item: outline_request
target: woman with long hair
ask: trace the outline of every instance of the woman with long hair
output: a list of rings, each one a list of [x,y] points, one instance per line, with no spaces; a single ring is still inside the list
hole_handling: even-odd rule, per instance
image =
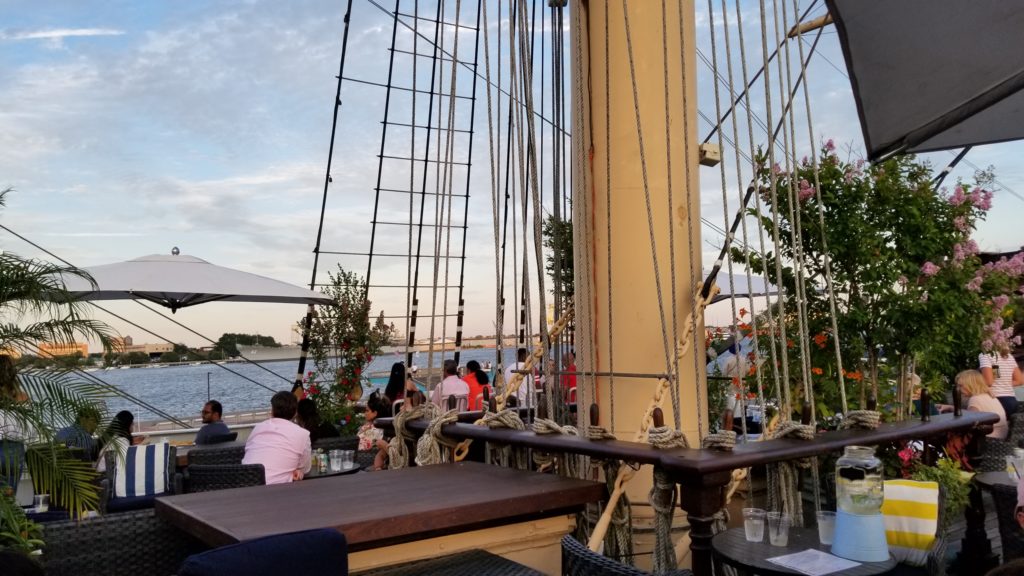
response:
[[[406,370],[403,362],[395,362],[392,366],[391,371],[384,393],[390,403],[400,400],[405,398],[406,392]]]
[[[466,374],[463,379],[469,386],[470,391],[468,401],[468,406],[469,410],[482,410],[480,395],[483,393],[484,387],[489,385],[489,378],[486,372],[481,369],[479,362],[472,360],[466,363]]]
[[[122,410],[116,414],[99,439],[101,447],[96,465],[96,471],[103,473],[106,469],[106,453],[113,451],[121,458],[125,454],[129,446],[142,441],[144,437],[133,438],[131,431],[134,421],[134,416],[130,411]]]
[[[316,442],[319,438],[337,437],[341,435],[334,426],[327,422],[323,422],[316,405],[312,399],[304,398],[297,403],[296,423],[310,433],[310,443]]]

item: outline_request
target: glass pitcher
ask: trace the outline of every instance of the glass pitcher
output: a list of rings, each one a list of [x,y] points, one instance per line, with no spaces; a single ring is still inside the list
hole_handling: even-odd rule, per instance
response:
[[[865,515],[879,514],[884,499],[883,468],[881,461],[877,458],[873,447],[855,446],[846,446],[842,457],[837,461],[836,468],[837,502],[840,509],[850,514]]]

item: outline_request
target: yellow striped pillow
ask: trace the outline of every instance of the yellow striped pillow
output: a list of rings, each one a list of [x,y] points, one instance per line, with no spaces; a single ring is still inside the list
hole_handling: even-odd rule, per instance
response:
[[[908,480],[886,480],[884,484],[884,502],[882,508],[885,522],[887,541],[892,555],[899,562],[915,566],[925,566],[929,552],[935,540],[938,526],[939,487],[937,482],[927,482]]]

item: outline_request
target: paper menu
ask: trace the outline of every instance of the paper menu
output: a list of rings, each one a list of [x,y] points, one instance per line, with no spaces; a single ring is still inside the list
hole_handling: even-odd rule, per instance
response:
[[[809,549],[801,552],[766,559],[768,561],[810,576],[821,576],[859,566],[859,563],[832,555],[818,550]]]

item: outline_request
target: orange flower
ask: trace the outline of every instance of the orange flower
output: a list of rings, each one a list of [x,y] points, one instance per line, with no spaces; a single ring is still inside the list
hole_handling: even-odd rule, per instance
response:
[[[823,370],[821,368],[817,367],[811,367],[811,372],[816,375],[821,375],[823,374]]]
[[[828,338],[824,333],[819,333],[813,337],[814,342],[820,347],[818,348],[824,348],[827,342]]]
[[[740,308],[739,313],[741,318],[747,315],[748,311],[744,308]]]

